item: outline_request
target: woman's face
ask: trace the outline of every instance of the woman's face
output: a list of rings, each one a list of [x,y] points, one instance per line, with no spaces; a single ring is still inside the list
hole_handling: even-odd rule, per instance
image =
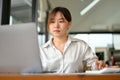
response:
[[[67,35],[67,31],[71,25],[71,22],[68,22],[62,14],[63,13],[57,12],[55,16],[54,17],[53,19],[52,17],[51,23],[49,25],[49,32],[55,37],[62,37]]]

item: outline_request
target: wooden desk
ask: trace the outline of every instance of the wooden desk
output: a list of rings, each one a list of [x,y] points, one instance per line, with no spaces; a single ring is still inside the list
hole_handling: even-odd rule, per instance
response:
[[[120,74],[106,74],[94,75],[80,74],[69,74],[71,75],[65,74],[49,74],[51,75],[47,74],[39,74],[31,75],[33,74],[28,75],[30,74],[26,75],[14,74],[0,74],[0,80],[120,80]]]

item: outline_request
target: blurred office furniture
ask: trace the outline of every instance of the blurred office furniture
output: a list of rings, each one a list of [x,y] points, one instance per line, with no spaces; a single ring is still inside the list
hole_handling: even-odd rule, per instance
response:
[[[96,55],[97,55],[99,60],[103,60],[106,61],[110,58],[108,58],[109,53],[108,55],[109,52],[107,47],[96,47],[95,50]]]
[[[29,74],[23,75],[25,74],[21,75],[23,74],[0,74],[0,80],[119,80],[120,78],[120,74],[98,74],[94,75],[92,74],[86,75],[88,74],[81,74],[77,73],[75,74]]]
[[[113,56],[115,60],[115,65],[120,65],[120,50],[111,49],[110,52],[112,52]],[[109,55],[109,57],[110,57],[110,56]]]

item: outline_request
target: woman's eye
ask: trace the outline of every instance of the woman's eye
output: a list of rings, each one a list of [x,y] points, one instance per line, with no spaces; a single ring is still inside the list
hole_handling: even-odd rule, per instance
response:
[[[55,21],[51,21],[51,23],[55,23]]]
[[[65,21],[60,21],[58,22],[63,23]]]

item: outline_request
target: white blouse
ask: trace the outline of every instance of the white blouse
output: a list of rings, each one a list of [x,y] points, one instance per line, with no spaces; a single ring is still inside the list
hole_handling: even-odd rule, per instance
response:
[[[94,66],[96,59],[97,61],[97,56],[93,53],[92,49],[89,47],[87,43],[82,40],[74,38],[69,36],[64,48],[64,52],[62,53],[57,49],[56,49],[52,43],[52,39],[51,39],[46,43],[44,45],[40,46],[40,56],[42,63],[43,72],[48,72],[63,73],[78,73],[83,71],[83,61],[85,61],[87,66],[91,66],[92,69],[95,69],[95,66]]]

